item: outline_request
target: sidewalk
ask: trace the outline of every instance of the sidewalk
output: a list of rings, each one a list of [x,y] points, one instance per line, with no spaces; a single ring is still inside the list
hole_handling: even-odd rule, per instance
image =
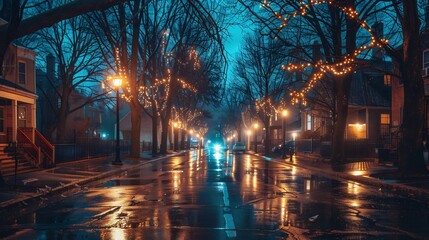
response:
[[[18,206],[25,206],[34,200],[43,199],[48,195],[56,193],[58,194],[73,189],[80,190],[84,184],[108,177],[118,175],[125,171],[174,155],[181,154],[181,152],[177,153],[171,154],[154,158],[148,153],[143,154],[139,159],[122,158],[123,165],[112,165],[113,156],[96,158],[92,158],[76,161],[57,164],[55,168],[25,173],[17,176],[16,185],[14,176],[5,177],[6,186],[0,189],[0,210],[7,207]]]
[[[412,198],[429,200],[429,177],[401,178],[396,174],[398,172],[398,168],[392,165],[383,165],[378,163],[378,161],[371,161],[368,159],[345,164],[333,168],[328,160],[325,160],[316,155],[303,153],[298,153],[291,162],[289,157],[285,159],[277,158],[274,160],[295,166],[304,168],[318,173],[324,176],[336,179],[349,180],[379,188],[379,191],[389,191],[393,193],[397,193]]]

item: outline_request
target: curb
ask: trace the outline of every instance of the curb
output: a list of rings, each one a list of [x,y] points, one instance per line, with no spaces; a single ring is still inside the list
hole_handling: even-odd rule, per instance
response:
[[[170,157],[179,155],[185,152],[177,152],[179,153],[170,154],[133,165],[131,165],[99,174],[82,179],[77,180],[63,185],[52,188],[48,193],[36,193],[2,202],[0,204],[0,210],[3,210],[8,207],[12,207],[17,206],[21,204],[25,201],[31,201],[37,198],[49,196],[66,191],[76,187],[76,185],[83,185],[102,179],[119,174],[144,165],[157,161]]]
[[[277,159],[273,159],[273,161],[277,162],[282,164],[289,165],[306,169],[316,172],[324,177],[328,177],[333,178],[339,180],[345,180],[354,181],[364,185],[367,185],[391,191],[393,193],[404,195],[407,197],[418,199],[429,199],[429,191],[415,187],[397,183],[391,183],[383,182],[379,180],[372,178],[363,177],[350,175],[350,174],[340,172],[328,171],[323,169],[305,165],[306,164],[299,164],[291,162],[283,161]]]

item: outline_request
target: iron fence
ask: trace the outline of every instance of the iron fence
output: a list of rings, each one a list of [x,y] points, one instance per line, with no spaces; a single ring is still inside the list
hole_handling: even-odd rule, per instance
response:
[[[116,142],[112,140],[105,140],[98,138],[84,138],[80,139],[76,139],[76,142],[72,143],[59,144],[55,144],[55,158],[57,163],[73,161],[74,160],[84,159],[111,155],[115,153],[116,146]],[[121,141],[120,143],[121,153],[129,153],[130,146],[128,141]]]
[[[376,157],[376,152],[375,150],[377,145],[367,139],[355,139],[351,140],[346,140],[345,143],[344,150],[346,157],[353,158],[365,158]],[[295,141],[296,151],[299,152],[313,153],[320,154],[323,158],[328,158],[331,156],[332,142],[330,141],[324,141],[320,139],[300,139]]]

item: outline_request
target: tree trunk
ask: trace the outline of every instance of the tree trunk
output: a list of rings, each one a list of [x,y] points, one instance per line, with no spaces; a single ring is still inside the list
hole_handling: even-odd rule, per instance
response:
[[[333,164],[340,163],[345,161],[344,149],[345,145],[345,133],[348,111],[349,88],[351,80],[351,77],[336,77],[335,81],[335,85],[337,90],[337,98],[336,103],[337,115],[336,120],[333,131],[332,148],[332,152],[331,161]]]
[[[138,90],[137,78],[138,58],[139,41],[140,31],[140,23],[138,17],[134,17],[132,23],[132,37],[131,44],[130,67],[130,79],[131,95],[132,97],[130,103],[129,103],[131,111],[131,147],[130,156],[134,158],[140,158],[140,143],[141,135],[140,137],[141,127],[141,118],[142,120],[140,104],[138,100],[139,91]],[[134,3],[134,15],[137,14],[138,9],[140,2],[136,0]],[[119,9],[123,11],[123,5],[121,4]],[[121,38],[126,39],[126,35]],[[126,46],[123,48],[126,49]]]
[[[180,142],[180,146],[181,150],[184,150],[185,149],[185,145],[186,131],[182,129],[180,129],[181,135]]]
[[[172,82],[171,80],[169,90],[170,91],[165,94],[169,97],[167,99],[164,117],[161,118],[162,124],[161,143],[161,147],[160,151],[163,155],[167,153],[167,141],[169,129],[169,124],[171,116],[171,111],[173,104],[173,96],[177,87],[173,80]],[[170,141],[170,145],[171,143],[173,141]]]
[[[1,37],[0,38],[0,76],[3,76],[3,69],[2,64],[3,66],[4,57],[6,53],[9,43],[10,42],[6,41],[4,36],[3,36]]]
[[[427,173],[427,169],[424,161],[423,152],[423,134],[422,129],[424,125],[424,84],[421,75],[422,58],[420,47],[420,24],[418,10],[416,1],[404,1],[403,6],[404,16],[402,25],[403,33],[403,65],[401,71],[404,84],[404,97],[403,120],[401,128],[402,136],[399,147],[399,169],[402,174],[406,175],[423,173]]]
[[[161,119],[161,123],[162,129],[161,134],[161,138],[160,153],[162,154],[166,154],[167,152],[167,143],[169,127],[168,121],[166,121],[163,119]]]
[[[141,157],[140,156],[140,139],[141,119],[141,111],[138,101],[137,103],[132,99],[129,105],[131,110],[131,130],[132,128],[131,135],[131,144],[130,157],[137,158]]]
[[[151,149],[152,155],[156,155],[158,151],[158,118],[156,114],[154,114],[154,116],[152,118],[152,151]]]
[[[264,120],[264,126],[266,130],[265,131],[265,136],[264,149],[265,147],[264,153],[265,155],[269,155],[270,153],[270,143],[271,145],[270,136],[270,125],[269,127],[270,120],[270,116],[266,116]]]
[[[345,133],[347,121],[350,89],[353,75],[353,73],[349,73],[343,76],[336,77],[334,82],[335,86],[336,98],[336,108],[337,114],[336,121],[334,127],[331,162],[334,164],[344,162],[346,158],[344,153],[345,143]],[[358,22],[354,19],[350,19],[346,18],[346,52],[349,56],[353,56],[353,54],[356,49],[356,35],[359,28]],[[337,45],[335,45],[336,50],[335,55],[338,57],[342,55],[340,50],[341,48],[340,34],[336,36]],[[355,0],[347,0],[346,4],[350,9],[355,9]],[[337,19],[337,23],[342,20]],[[341,59],[342,61],[342,57],[336,59]]]

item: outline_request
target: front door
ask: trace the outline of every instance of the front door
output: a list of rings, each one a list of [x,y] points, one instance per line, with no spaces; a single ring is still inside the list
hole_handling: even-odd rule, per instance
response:
[[[19,106],[18,109],[18,113],[17,111],[18,117],[18,128],[24,128],[26,127],[27,117],[27,110],[25,106]]]

